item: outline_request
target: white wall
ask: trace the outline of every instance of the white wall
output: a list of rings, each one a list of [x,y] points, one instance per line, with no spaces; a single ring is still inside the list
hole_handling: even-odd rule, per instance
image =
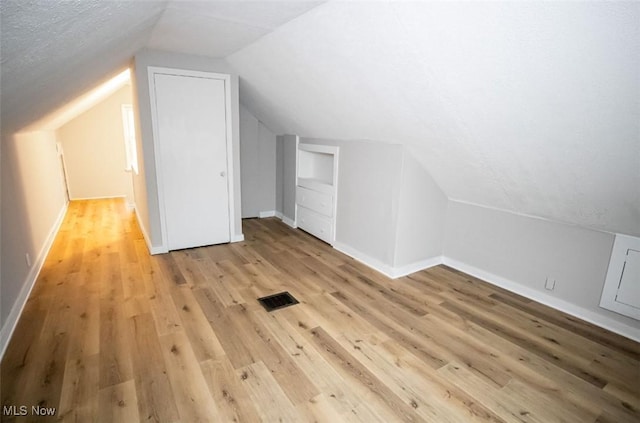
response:
[[[137,78],[138,72],[136,66],[135,59],[130,62],[131,76],[132,101],[134,116],[136,147],[138,162],[138,173],[132,175],[132,181],[134,197],[134,207],[138,223],[149,250],[153,252],[153,245],[149,233],[150,223],[148,198],[147,189],[148,185],[147,178],[147,163],[148,155],[145,157],[145,150],[143,145],[140,110],[139,88],[138,88],[139,82]]]
[[[134,58],[134,91],[137,119],[136,124],[139,129],[138,159],[145,162],[140,170],[140,174],[134,177],[134,187],[136,202],[141,228],[146,235],[151,253],[160,252],[162,243],[155,162],[148,76],[148,67],[152,66],[165,67],[188,70],[223,73],[231,75],[231,99],[232,121],[233,167],[234,231],[231,235],[232,240],[242,238],[241,203],[240,147],[239,138],[239,108],[238,77],[226,62],[216,59],[142,49]],[[139,201],[147,205],[145,210],[137,205]]]
[[[640,338],[640,322],[600,308],[599,303],[614,239],[613,234],[593,230],[585,228],[454,201],[450,201],[448,206],[444,250],[445,262],[458,269],[500,285],[529,297],[619,332]],[[556,280],[555,290],[551,291],[545,290],[544,286],[547,276]]]
[[[284,161],[284,136],[279,134],[276,138],[276,216],[283,217],[284,200],[283,196],[284,184],[284,167],[283,169]]]
[[[326,145],[340,146],[338,170],[338,185],[335,248],[392,277],[398,277],[441,263],[445,221],[448,199],[429,174],[407,149],[398,144],[368,141],[350,141],[301,138],[299,142]],[[284,168],[295,169],[295,155],[285,156],[283,151],[278,165]],[[295,202],[295,191],[287,201],[287,187],[283,187],[283,209],[287,210],[287,203],[292,209]],[[278,141],[283,144],[281,150],[285,148],[285,136]]]
[[[242,189],[242,217],[247,218],[272,215],[276,212],[276,137],[263,123],[258,120],[244,107],[240,106],[240,154]]]
[[[266,127],[262,122],[258,122],[258,159],[259,181],[260,187],[259,196],[260,212],[270,215],[275,213],[276,207],[276,135]]]
[[[296,217],[295,212],[296,172],[297,137],[294,135],[287,134],[282,137],[282,193],[283,209],[282,207],[283,221],[291,225],[295,224]]]
[[[241,203],[242,205],[242,218],[258,217],[260,210],[259,198],[260,194],[259,173],[259,165],[258,127],[259,123],[254,116],[241,105],[240,109],[240,152],[242,195]]]
[[[55,134],[51,131],[43,131],[4,136],[2,140],[2,162],[1,219],[2,223],[1,246],[2,261],[0,292],[2,328],[0,332],[0,352],[4,350],[6,344],[43,262],[63,216],[67,204],[60,156],[57,154]],[[25,253],[30,255],[32,266],[27,266]]]
[[[125,197],[128,204],[133,204],[133,189],[131,172],[125,171],[126,157],[121,105],[132,103],[132,94],[130,85],[126,85],[119,90],[89,110],[59,128],[57,132],[58,140],[62,143],[66,168],[70,199],[106,198],[113,197]]]
[[[395,229],[400,188],[403,149],[401,145],[377,142],[361,141],[324,140],[301,138],[299,142],[339,146],[338,183],[336,229],[336,248],[374,263],[381,263],[387,266],[392,266],[394,258],[395,236]]]
[[[443,249],[446,212],[448,200],[440,188],[424,168],[407,149],[403,150],[402,175],[396,232],[396,247],[393,265],[397,268],[407,268],[403,273],[421,269],[436,264],[440,261]]]

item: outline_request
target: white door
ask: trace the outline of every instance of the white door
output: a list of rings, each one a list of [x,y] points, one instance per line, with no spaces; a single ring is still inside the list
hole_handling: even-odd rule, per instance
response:
[[[157,144],[159,148],[161,189],[161,208],[164,203],[164,226],[167,248],[171,250],[230,242],[228,173],[227,164],[227,144],[225,79],[153,73],[156,115]]]

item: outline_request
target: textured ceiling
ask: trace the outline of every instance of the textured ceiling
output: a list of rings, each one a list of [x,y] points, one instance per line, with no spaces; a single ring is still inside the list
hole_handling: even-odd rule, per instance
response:
[[[169,3],[166,9],[152,33],[148,46],[152,48],[215,57],[224,57],[251,43],[279,26],[318,5],[322,1],[253,1],[238,0],[234,1],[176,1]]]
[[[142,47],[227,58],[241,76],[241,101],[274,130],[321,138],[368,139],[403,143],[413,152],[450,198],[611,231],[640,236],[640,2],[532,2],[336,1],[323,4],[313,1],[214,1],[0,0],[0,89],[3,131],[22,128],[117,73],[128,64],[132,56]]]
[[[227,58],[243,78],[240,95],[244,104],[277,132],[289,132],[312,137],[379,140],[402,143],[409,147],[451,199],[617,232],[640,236],[640,2],[331,2],[318,7]]]
[[[274,1],[247,1],[241,0],[223,1],[83,0],[0,0],[0,48],[2,124],[5,129],[14,130],[33,122],[86,91],[107,80],[127,66],[135,53],[145,47],[221,58],[255,41],[275,28],[318,5],[321,1],[294,0]]]
[[[0,48],[2,119],[3,130],[15,130],[34,121],[114,75],[127,66],[133,54],[144,46],[165,5],[161,2],[113,1],[84,0],[80,1],[51,1],[45,0],[29,1],[1,0],[0,5]]]

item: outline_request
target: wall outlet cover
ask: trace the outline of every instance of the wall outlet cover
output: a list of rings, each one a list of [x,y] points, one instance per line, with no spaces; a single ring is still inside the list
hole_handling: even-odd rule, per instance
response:
[[[552,291],[554,290],[556,282],[556,280],[552,278],[548,277],[547,278],[545,282],[545,289]]]

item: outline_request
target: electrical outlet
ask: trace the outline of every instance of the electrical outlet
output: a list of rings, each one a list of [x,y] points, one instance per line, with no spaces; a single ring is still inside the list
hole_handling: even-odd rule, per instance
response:
[[[548,277],[547,276],[545,283],[545,289],[548,290],[553,291],[555,287],[556,281],[555,279]]]
[[[29,253],[26,253],[25,256],[26,263],[29,268],[32,266],[31,258]]]

